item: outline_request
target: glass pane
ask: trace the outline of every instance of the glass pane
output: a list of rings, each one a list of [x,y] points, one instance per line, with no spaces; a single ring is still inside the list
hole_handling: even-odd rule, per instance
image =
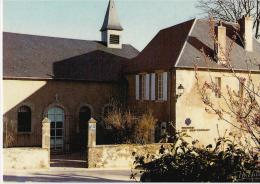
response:
[[[55,114],[63,114],[63,110],[60,108],[55,108]]]
[[[54,138],[51,138],[50,143],[51,147],[54,147],[55,142]]]
[[[55,129],[51,129],[51,136],[55,136]]]
[[[53,114],[48,114],[48,117],[51,121],[55,121],[54,116]]]
[[[63,126],[63,122],[56,122],[56,128],[62,128]]]
[[[55,112],[54,108],[52,108],[48,110],[48,114],[54,114]]]
[[[62,145],[63,143],[63,142],[62,138],[56,138],[56,145],[59,145],[57,144]]]
[[[62,129],[56,129],[56,136],[62,136]]]
[[[63,121],[63,115],[55,115],[55,121]]]
[[[52,121],[51,124],[51,128],[55,128],[55,122]]]
[[[31,112],[29,107],[25,106],[23,106],[19,108],[18,112]]]

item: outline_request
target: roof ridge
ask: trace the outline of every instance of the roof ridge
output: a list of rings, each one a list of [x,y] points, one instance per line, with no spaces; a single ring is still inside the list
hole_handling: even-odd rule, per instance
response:
[[[100,42],[97,40],[86,40],[78,38],[68,38],[53,36],[49,35],[51,36],[46,35],[42,35],[32,34],[24,33],[10,32],[5,31],[2,33],[6,34],[5,33],[9,34],[13,34],[22,35],[29,36],[42,37],[49,38],[64,39],[71,40],[86,41],[91,41]]]
[[[70,38],[58,37],[54,36],[42,35],[30,34],[24,33],[10,32],[4,31],[1,33],[6,34],[14,34],[27,36],[42,37],[54,39],[58,39],[71,40],[79,41],[92,42],[100,43],[101,45],[102,41],[96,40],[86,40],[78,38]],[[121,45],[129,45],[133,47],[133,45],[126,43]]]
[[[174,66],[175,68],[177,66],[179,62],[185,47],[187,43],[187,41],[193,30],[195,26],[195,25],[198,20],[196,17],[193,21],[192,26],[190,28],[189,32],[186,37],[181,50],[177,59]]]
[[[172,26],[167,27],[160,30],[159,32],[164,31],[168,29],[174,28],[175,27],[186,23],[193,20],[193,21],[198,19],[196,18],[192,18],[194,19],[190,19],[182,22],[174,25]]]

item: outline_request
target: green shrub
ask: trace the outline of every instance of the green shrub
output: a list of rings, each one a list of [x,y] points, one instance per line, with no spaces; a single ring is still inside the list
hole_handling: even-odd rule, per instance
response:
[[[162,145],[159,151],[160,155],[135,155],[135,163],[136,169],[141,169],[141,181],[164,182],[223,182],[246,181],[251,181],[250,177],[242,180],[241,176],[249,176],[257,171],[259,175],[259,167],[257,164],[258,159],[257,154],[252,152],[241,145],[236,144],[235,138],[232,140],[228,138],[219,138],[214,145],[208,145],[205,147],[199,146],[198,141],[194,141],[190,144],[186,141],[188,136],[183,133],[176,133],[172,144],[171,149],[165,149]],[[132,173],[132,177],[136,176]]]

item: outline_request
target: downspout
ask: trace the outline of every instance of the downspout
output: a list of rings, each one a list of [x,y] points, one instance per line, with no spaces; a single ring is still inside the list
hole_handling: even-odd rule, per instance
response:
[[[176,111],[175,106],[176,108],[176,103],[174,103],[174,107],[172,109],[172,97],[175,98],[175,89],[171,87],[175,87],[174,86],[174,85],[172,86],[172,83],[176,81],[175,80],[174,81],[176,75],[175,68],[170,68],[169,73],[169,79],[170,77],[169,84],[169,96],[168,94],[169,98],[169,122],[173,122],[175,127],[175,119],[176,119],[175,116]],[[176,131],[172,130],[169,132],[172,134]],[[173,112],[174,117],[173,117],[172,116],[172,110],[174,110],[174,114]],[[171,118],[174,118],[174,121],[173,119]],[[174,79],[173,78],[174,76]]]

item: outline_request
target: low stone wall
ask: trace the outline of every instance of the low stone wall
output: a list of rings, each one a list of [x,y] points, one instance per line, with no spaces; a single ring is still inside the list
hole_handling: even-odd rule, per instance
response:
[[[91,168],[131,168],[133,165],[134,160],[135,156],[131,153],[135,152],[139,155],[155,154],[159,154],[159,150],[161,146],[162,145],[164,145],[164,147],[170,147],[170,144],[154,144],[140,145],[125,144],[121,144],[119,145],[98,145],[94,147],[89,147],[88,150],[88,157],[87,155],[88,161],[88,167]]]
[[[49,168],[50,164],[49,158],[49,154],[48,149],[38,148],[32,147],[34,148],[27,147],[25,148],[4,148],[3,151],[3,163],[4,169],[40,169]]]

